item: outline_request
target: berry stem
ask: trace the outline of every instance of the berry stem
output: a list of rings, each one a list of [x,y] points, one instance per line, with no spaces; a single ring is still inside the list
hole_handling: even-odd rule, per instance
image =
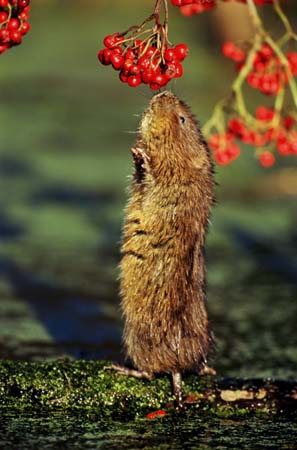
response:
[[[237,101],[238,111],[240,115],[246,117],[248,113],[247,111],[242,92],[242,85],[244,82],[253,65],[254,58],[257,52],[260,48],[263,41],[263,38],[261,34],[256,34],[255,40],[253,45],[249,52],[248,56],[245,63],[232,85],[232,91]]]
[[[257,33],[257,35],[263,36],[266,43],[269,44],[275,53],[279,58],[286,72],[290,89],[294,104],[297,109],[297,86],[295,81],[290,70],[288,61],[286,57],[278,44],[274,41],[270,35],[265,29],[262,21],[259,15],[256,7],[253,0],[247,0],[247,5]],[[280,18],[286,29],[288,34],[296,39],[297,35],[294,33],[290,23],[280,6],[279,0],[273,0],[273,5],[276,12]]]
[[[253,0],[246,0],[246,2],[248,7],[249,13],[251,17],[253,23],[256,30],[262,32],[263,30],[263,24],[261,19],[258,13],[257,9]]]
[[[294,78],[290,70],[289,63],[285,55],[281,49],[277,44],[272,38],[271,36],[267,34],[265,39],[266,41],[270,46],[278,57],[283,66],[285,71],[288,78],[289,87],[291,92],[292,98],[296,108],[297,108],[297,86]]]
[[[274,105],[274,109],[275,113],[273,118],[271,122],[271,128],[273,128],[275,129],[279,127],[281,120],[281,112],[283,108],[285,96],[285,91],[284,87],[282,87],[276,97]]]
[[[165,30],[166,34],[166,38],[167,36],[168,26],[169,16],[168,5],[167,0],[163,0],[165,14],[164,25]]]
[[[158,25],[160,25],[160,11],[161,5],[163,2],[163,0],[156,0],[156,2],[153,15],[155,18],[157,26]]]
[[[229,98],[223,98],[215,105],[211,118],[209,119],[203,127],[202,131],[205,136],[209,136],[210,133],[212,129],[216,129],[222,133],[223,133],[225,128],[224,119],[224,110],[226,106],[229,102]]]
[[[283,11],[280,5],[280,4],[279,0],[273,0],[273,6],[276,13],[285,27],[286,33],[284,36],[288,38],[288,40],[291,39],[297,40],[297,35],[294,31],[290,22],[288,18]]]

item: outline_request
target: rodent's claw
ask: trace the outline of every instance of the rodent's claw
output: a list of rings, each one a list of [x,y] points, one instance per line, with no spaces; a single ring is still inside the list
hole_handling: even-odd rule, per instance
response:
[[[150,161],[150,157],[147,155],[143,149],[137,147],[137,148],[132,147],[131,150],[133,156],[137,163],[140,163],[142,159],[142,167],[145,168],[144,165]]]
[[[128,376],[132,376],[136,378],[144,378],[150,380],[154,379],[153,378],[153,374],[146,371],[140,371],[133,369],[128,368],[117,364],[113,364],[109,366],[105,366],[104,369],[110,369],[114,370],[120,375]]]

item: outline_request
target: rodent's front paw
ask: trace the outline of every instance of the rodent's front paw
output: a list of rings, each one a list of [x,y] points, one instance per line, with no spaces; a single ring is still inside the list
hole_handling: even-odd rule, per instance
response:
[[[150,158],[145,152],[143,149],[137,147],[137,148],[132,147],[131,150],[135,163],[136,164],[140,166],[144,169],[148,169]]]

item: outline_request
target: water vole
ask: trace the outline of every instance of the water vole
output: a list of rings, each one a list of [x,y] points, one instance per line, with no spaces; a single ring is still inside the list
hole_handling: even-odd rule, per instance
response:
[[[204,248],[210,210],[214,200],[214,184],[213,169],[209,151],[198,124],[188,106],[168,90],[154,96],[143,116],[135,148],[132,149],[135,171],[123,230],[121,270],[121,286],[122,308],[125,320],[124,341],[127,353],[137,370],[131,370],[113,365],[120,373],[149,378],[155,373],[164,372],[172,374],[174,391],[178,403],[181,403],[181,372],[188,370],[199,370],[203,368],[212,342],[207,312],[205,287],[206,277]]]

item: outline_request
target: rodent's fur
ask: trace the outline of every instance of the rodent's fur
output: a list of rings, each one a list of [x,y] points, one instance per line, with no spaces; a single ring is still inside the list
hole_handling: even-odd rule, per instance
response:
[[[122,308],[125,320],[124,339],[127,354],[137,369],[151,374],[159,372],[171,373],[198,369],[204,366],[212,341],[206,305],[206,277],[204,247],[210,211],[214,198],[214,180],[212,163],[208,147],[202,136],[199,125],[187,105],[170,92],[166,91],[154,96],[143,116],[135,149],[133,149],[135,170],[123,231],[121,270],[121,286]]]

